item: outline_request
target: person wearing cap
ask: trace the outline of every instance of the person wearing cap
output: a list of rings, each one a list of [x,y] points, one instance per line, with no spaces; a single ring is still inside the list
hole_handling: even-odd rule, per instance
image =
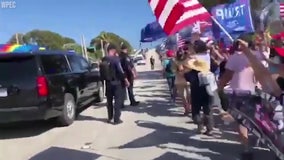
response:
[[[122,120],[120,119],[121,115],[121,108],[123,107],[123,103],[125,98],[125,95],[121,93],[125,93],[125,86],[129,86],[129,82],[124,72],[118,56],[117,55],[117,51],[116,47],[112,44],[110,44],[107,48],[107,55],[101,59],[103,60],[102,61],[100,67],[101,72],[102,75],[109,74],[108,78],[102,79],[106,81],[106,93],[107,103],[108,119],[108,123],[111,123],[112,120],[114,120],[114,124],[118,124],[122,123]],[[108,70],[106,70],[102,71],[101,67],[102,68],[103,64],[107,65]],[[107,73],[102,73],[103,72],[109,72]],[[105,63],[102,62],[107,62]],[[106,77],[108,76],[103,76]],[[114,104],[113,102],[114,99]]]
[[[172,102],[175,102],[175,75],[173,71],[173,60],[175,56],[175,55],[174,51],[170,50],[169,49],[166,53],[167,58],[164,60],[162,64],[163,68],[163,74],[167,81],[168,86],[170,91],[170,94]]]
[[[130,84],[127,88],[129,100],[130,102],[130,106],[137,106],[140,102],[135,100],[133,89],[134,80],[137,76],[137,73],[134,65],[132,61],[130,56],[129,55],[127,46],[124,44],[122,44],[121,47],[121,53],[119,54],[122,67]]]

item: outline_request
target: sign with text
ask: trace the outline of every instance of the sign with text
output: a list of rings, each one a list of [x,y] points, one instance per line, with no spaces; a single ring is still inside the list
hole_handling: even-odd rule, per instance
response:
[[[16,8],[16,1],[7,0],[5,1],[0,1],[1,5],[1,8],[4,9],[12,9]]]
[[[215,18],[224,28],[228,33],[233,35],[238,34],[245,33],[254,32],[254,28],[250,10],[250,1],[248,0],[238,0],[234,3],[226,4],[216,6],[212,8],[211,13]],[[220,35],[220,28],[219,31],[215,30],[213,31],[215,32],[219,32]],[[217,26],[214,27],[217,28]]]

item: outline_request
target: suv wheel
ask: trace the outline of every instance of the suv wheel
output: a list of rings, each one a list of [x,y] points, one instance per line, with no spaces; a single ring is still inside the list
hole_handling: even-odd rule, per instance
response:
[[[68,94],[65,94],[64,100],[64,104],[62,113],[60,117],[58,117],[58,122],[60,126],[67,126],[71,125],[74,121],[76,114],[76,104],[74,98],[71,94],[67,93]]]
[[[99,86],[98,91],[95,96],[96,96],[96,102],[102,102],[104,98],[104,87],[102,83],[100,81],[98,85]]]

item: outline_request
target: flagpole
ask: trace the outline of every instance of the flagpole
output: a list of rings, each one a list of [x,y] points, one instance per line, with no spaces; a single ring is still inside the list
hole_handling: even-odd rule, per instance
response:
[[[227,35],[229,39],[233,42],[234,40],[232,37],[220,23],[212,16],[211,15],[211,19],[215,22],[214,23],[218,25],[218,28],[219,26],[221,30]]]

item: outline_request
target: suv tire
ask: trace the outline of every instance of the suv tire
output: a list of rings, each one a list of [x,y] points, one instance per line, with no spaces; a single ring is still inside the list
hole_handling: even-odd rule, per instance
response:
[[[67,126],[71,125],[74,121],[76,116],[76,104],[74,98],[71,93],[66,93],[64,99],[64,104],[61,116],[58,117],[58,124],[61,126]]]
[[[96,102],[102,102],[104,98],[104,84],[103,86],[102,82],[98,82],[98,87],[99,85],[98,90],[99,91],[95,94]]]

